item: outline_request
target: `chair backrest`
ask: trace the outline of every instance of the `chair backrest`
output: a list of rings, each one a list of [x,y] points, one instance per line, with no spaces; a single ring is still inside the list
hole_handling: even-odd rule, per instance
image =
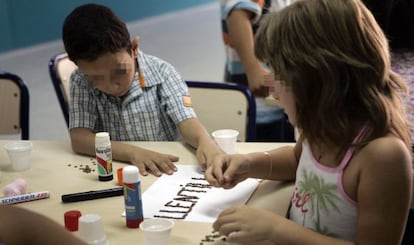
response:
[[[29,107],[30,103],[29,98],[29,92],[27,87],[24,81],[18,76],[14,74],[6,72],[0,72],[0,114],[2,118],[0,120],[0,134],[9,135],[20,134],[21,140],[29,140]]]
[[[228,128],[235,129],[239,131],[238,141],[254,141],[256,138],[256,106],[254,96],[245,86],[233,83],[216,82],[186,81],[192,100],[193,107],[199,119],[211,134],[214,130]]]
[[[66,122],[67,126],[69,126],[69,109],[70,93],[69,89],[70,75],[77,67],[68,57],[67,53],[61,53],[56,55],[55,55],[50,59],[49,64],[49,71],[52,82],[63,114]]]

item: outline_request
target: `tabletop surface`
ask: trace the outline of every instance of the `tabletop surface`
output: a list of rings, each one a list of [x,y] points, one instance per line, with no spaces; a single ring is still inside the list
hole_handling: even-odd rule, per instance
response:
[[[69,141],[32,141],[33,145],[31,156],[31,168],[25,171],[17,172],[9,170],[9,160],[3,146],[10,141],[0,139],[0,188],[18,178],[23,178],[27,181],[28,192],[36,192],[46,190],[50,192],[50,198],[46,199],[17,204],[16,205],[38,212],[50,218],[63,225],[63,216],[66,211],[73,210],[80,210],[82,214],[95,213],[101,216],[105,232],[111,244],[126,244],[130,243],[143,244],[144,240],[142,232],[138,229],[131,229],[126,227],[125,218],[120,216],[124,209],[124,201],[122,196],[71,203],[61,203],[61,196],[66,194],[117,187],[116,169],[124,166],[126,164],[114,161],[113,165],[114,173],[114,180],[105,182],[98,181],[95,158],[88,156],[84,156],[73,153]],[[263,208],[285,216],[293,189],[292,183],[273,181],[262,181],[249,200],[247,205]],[[172,230],[170,244],[220,244],[220,242],[206,241],[212,234],[212,223],[181,221],[177,220]],[[196,164],[195,151],[181,142],[128,142],[142,147],[160,152],[179,156],[179,164]],[[271,150],[289,144],[283,143],[237,143],[236,152],[243,153]],[[142,193],[158,178],[150,175],[141,178]]]

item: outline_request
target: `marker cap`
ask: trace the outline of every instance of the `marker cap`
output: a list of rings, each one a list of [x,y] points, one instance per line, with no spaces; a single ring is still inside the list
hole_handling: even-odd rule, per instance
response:
[[[81,217],[81,212],[78,210],[71,210],[64,213],[64,218],[65,228],[70,231],[78,231],[79,218]]]
[[[118,168],[117,171],[117,184],[120,186],[124,185],[123,184],[123,168]]]

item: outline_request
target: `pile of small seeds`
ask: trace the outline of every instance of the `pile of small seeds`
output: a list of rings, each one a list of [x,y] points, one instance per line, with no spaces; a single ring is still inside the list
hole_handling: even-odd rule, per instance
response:
[[[87,164],[69,164],[66,166],[76,168],[85,173],[88,173],[95,172],[96,166],[96,160],[94,158],[90,158],[91,164],[94,167],[91,167]]]

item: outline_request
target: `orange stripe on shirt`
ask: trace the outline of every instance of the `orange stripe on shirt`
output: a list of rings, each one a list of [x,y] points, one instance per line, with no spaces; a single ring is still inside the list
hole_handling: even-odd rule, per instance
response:
[[[264,8],[265,2],[264,0],[250,0],[253,2],[257,3],[260,7],[262,10]]]
[[[232,47],[230,35],[228,33],[222,32],[222,36],[224,44],[230,47]]]

